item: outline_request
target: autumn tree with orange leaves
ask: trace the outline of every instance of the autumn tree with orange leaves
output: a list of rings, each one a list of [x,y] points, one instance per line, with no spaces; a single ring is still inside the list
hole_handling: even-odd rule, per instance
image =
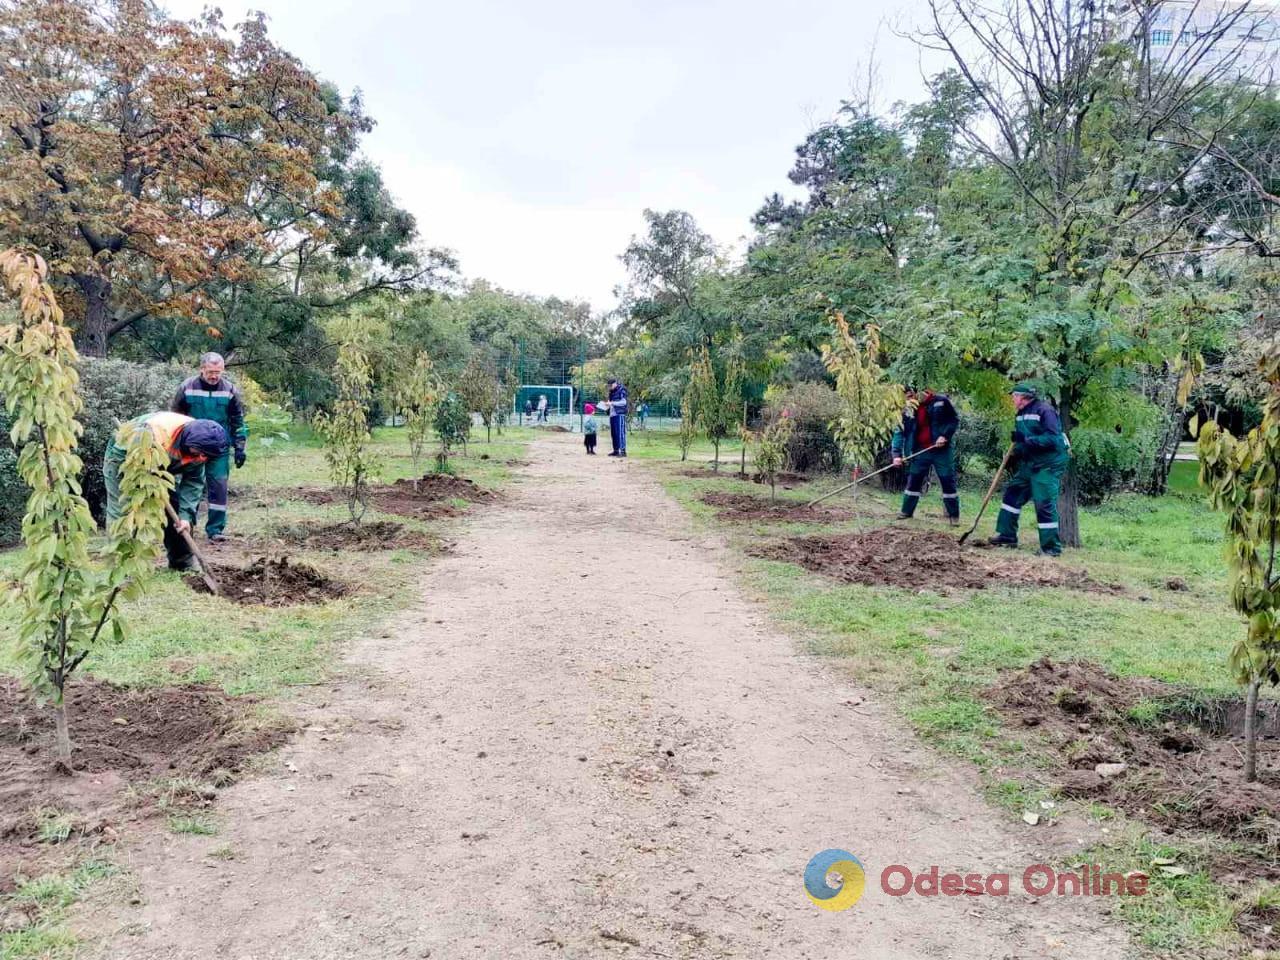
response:
[[[352,237],[337,168],[349,169],[359,137],[372,126],[355,101],[345,102],[293,57],[270,41],[260,14],[228,31],[215,11],[190,24],[169,19],[145,0],[0,0],[0,243],[40,253],[77,329],[82,353],[102,357],[112,338],[150,316],[187,317],[211,328],[217,323],[216,299],[274,273],[272,281],[296,294],[304,265],[344,246],[350,256],[386,237]],[[397,248],[391,279],[356,276],[352,289],[378,289],[417,275],[412,256]],[[398,242],[412,237],[413,220],[402,212],[391,226]]]

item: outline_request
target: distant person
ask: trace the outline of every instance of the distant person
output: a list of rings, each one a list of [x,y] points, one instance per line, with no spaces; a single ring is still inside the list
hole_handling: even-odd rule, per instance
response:
[[[588,455],[595,455],[597,442],[597,423],[594,416],[595,412],[595,404],[587,403],[584,407],[585,418],[583,422],[584,446]]]
[[[988,542],[998,546],[1017,548],[1019,520],[1022,508],[1028,500],[1034,501],[1041,554],[1056,557],[1062,553],[1057,505],[1061,480],[1069,462],[1069,447],[1058,413],[1050,403],[1040,398],[1034,385],[1024,382],[1016,385],[1011,394],[1015,408],[1015,428],[1012,434],[1013,452],[1010,464],[1012,475],[1004,490],[1002,507],[997,519],[997,535]]]
[[[609,456],[626,458],[626,417],[628,410],[628,397],[626,387],[615,378],[610,378],[608,385],[608,404],[611,441],[613,449]]]
[[[957,413],[948,397],[928,389],[921,391],[910,385],[906,391],[908,403],[899,426],[895,430],[892,441],[893,464],[900,467],[908,457],[913,457],[908,466],[907,483],[898,519],[911,519],[918,505],[930,470],[936,471],[942,491],[944,512],[950,525],[959,523],[960,506],[952,441],[960,423]]]
[[[649,407],[648,402],[641,402],[637,409],[637,416],[640,428],[645,429]]]
[[[125,509],[120,486],[120,474],[130,446],[136,443],[141,430],[149,430],[157,442],[169,455],[168,471],[175,482],[170,493],[170,504],[179,519],[176,525],[170,518],[165,521],[164,542],[170,570],[187,570],[193,567],[192,553],[180,533],[190,533],[196,521],[198,509],[206,488],[206,464],[224,457],[230,445],[230,437],[220,424],[208,419],[197,419],[178,413],[163,411],[137,417],[118,428],[104,455],[103,474],[107,494],[106,515],[108,524],[120,518]]]
[[[219,353],[209,352],[200,357],[199,374],[187,380],[179,387],[171,405],[171,411],[195,418],[211,420],[221,425],[230,437],[233,450],[208,463],[206,470],[208,509],[206,521],[206,534],[211,541],[218,542],[226,539],[224,533],[228,516],[228,484],[232,455],[237,468],[243,467],[246,461],[246,444],[248,432],[245,420],[245,408],[240,389],[225,376],[225,360]]]
[[[544,423],[547,421],[547,411],[548,401],[545,394],[540,394],[537,406],[537,422]]]
[[[528,418],[532,418],[534,413],[534,408],[532,398],[527,398],[524,408],[524,416]]]

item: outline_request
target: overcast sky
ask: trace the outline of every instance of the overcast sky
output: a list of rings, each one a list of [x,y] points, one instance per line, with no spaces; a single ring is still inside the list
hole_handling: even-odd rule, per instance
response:
[[[917,50],[894,34],[893,25],[910,26],[920,0],[642,0],[473,0],[447,3],[418,0],[232,0],[221,5],[229,23],[253,8],[267,13],[273,38],[347,93],[358,87],[377,126],[364,145],[400,203],[416,216],[425,243],[454,249],[465,275],[518,291],[590,300],[598,310],[613,305],[612,288],[624,278],[618,255],[643,225],[642,209],[687,209],[719,242],[732,249],[749,230],[748,219],[768,192],[786,191],[795,144],[865,83],[865,71],[875,47],[883,105],[918,98],[923,88]],[[205,0],[168,0],[168,9],[180,18],[197,15]]]

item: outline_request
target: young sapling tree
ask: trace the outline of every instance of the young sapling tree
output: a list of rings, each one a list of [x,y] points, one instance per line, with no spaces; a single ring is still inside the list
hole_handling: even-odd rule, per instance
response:
[[[91,557],[88,543],[95,526],[79,482],[83,464],[76,451],[82,427],[75,418],[82,408],[72,336],[47,280],[45,261],[10,250],[0,254],[0,269],[8,295],[17,302],[17,320],[0,325],[0,393],[14,422],[9,438],[18,452],[18,473],[31,490],[23,522],[24,564],[10,596],[17,605],[16,651],[22,673],[40,701],[51,701],[55,714],[57,753],[64,770],[70,771],[72,747],[65,695],[67,681],[104,635],[123,640],[124,628],[119,611],[120,601],[136,595],[155,566],[172,479],[167,471],[168,457],[148,429],[126,439],[128,454],[121,474],[122,515],[112,525],[105,555]]]
[[[342,345],[338,354],[335,377],[338,389],[338,396],[331,413],[322,412],[316,416],[315,426],[325,443],[325,458],[329,465],[332,481],[345,495],[352,523],[359,524],[367,510],[369,484],[379,474],[380,462],[372,450],[367,410],[372,398],[372,374],[366,350],[353,338]]]

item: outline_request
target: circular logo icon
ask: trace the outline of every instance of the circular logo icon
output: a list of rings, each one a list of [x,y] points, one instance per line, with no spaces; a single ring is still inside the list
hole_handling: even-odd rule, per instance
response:
[[[846,910],[856,904],[863,894],[865,887],[865,872],[863,866],[855,855],[840,849],[828,849],[817,854],[809,861],[804,873],[804,886],[809,898],[822,909],[835,912]]]

